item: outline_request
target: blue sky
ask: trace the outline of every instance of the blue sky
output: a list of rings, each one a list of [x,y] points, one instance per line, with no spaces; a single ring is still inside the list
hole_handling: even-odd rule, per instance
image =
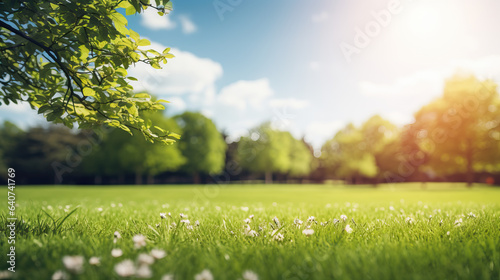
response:
[[[158,72],[139,65],[128,73],[142,80],[135,87],[172,101],[167,107],[167,114],[173,114],[186,110],[197,110],[212,118],[218,127],[236,138],[265,120],[270,120],[278,128],[292,131],[296,137],[304,136],[317,147],[350,121],[358,125],[376,113],[399,125],[411,122],[413,113],[422,106],[441,94],[443,81],[458,71],[472,73],[482,78],[500,79],[500,39],[496,35],[500,20],[496,13],[500,8],[500,2],[491,0],[468,1],[462,0],[431,0],[323,1],[301,1],[225,0],[215,1],[173,0],[174,11],[164,18],[151,14],[128,16],[129,27],[150,40],[153,48],[171,47],[175,57]],[[24,106],[2,107],[0,119],[11,119],[23,125],[32,125],[43,121]]]

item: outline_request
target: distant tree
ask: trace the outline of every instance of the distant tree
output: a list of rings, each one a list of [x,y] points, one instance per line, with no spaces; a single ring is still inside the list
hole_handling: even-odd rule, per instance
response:
[[[21,139],[24,132],[14,124],[8,121],[4,121],[0,126],[0,170],[7,170],[10,166],[11,158],[7,156],[16,156],[12,155],[11,151],[14,150],[17,144]],[[5,179],[7,175],[4,171],[4,174],[1,174],[0,177],[1,178]]]
[[[257,127],[250,130],[248,136],[241,138],[238,147],[238,156],[241,166],[246,170],[257,173],[264,174],[266,183],[272,183],[272,173],[287,173],[290,168],[290,150],[292,143],[292,139],[289,135],[289,133],[272,129],[270,123],[265,123]]]
[[[200,174],[218,174],[222,172],[224,168],[227,145],[223,137],[212,121],[200,113],[190,112],[186,112],[174,118],[183,132],[182,138],[179,142],[179,147],[182,154],[186,159],[186,163],[182,166],[182,170],[193,175],[195,183],[200,183]]]
[[[370,150],[364,140],[364,136],[361,130],[356,128],[353,124],[348,124],[345,128],[339,131],[332,139],[327,141],[323,146],[321,152],[321,159],[323,163],[323,166],[338,178],[342,178],[351,183],[356,183],[360,177],[373,178],[377,175],[378,171],[374,155]]]
[[[296,177],[300,177],[309,175],[311,173],[313,156],[312,152],[303,140],[294,139],[292,135],[288,133],[291,139],[290,156],[290,164],[288,172],[290,176]]]
[[[115,129],[108,132],[103,135],[103,142],[96,146],[92,154],[85,159],[85,169],[89,174],[93,174],[97,176],[107,175],[122,176],[125,174],[135,174],[136,184],[142,184],[142,179],[145,174],[148,179],[148,183],[154,183],[154,176],[167,171],[176,171],[186,162],[179,149],[178,143],[170,146],[161,145],[160,143],[151,143],[144,141],[143,136],[137,133],[133,137],[129,137],[123,130]],[[147,112],[141,117],[162,126],[167,126],[179,131],[180,129],[174,120],[167,118],[160,112],[151,113]]]
[[[163,110],[162,100],[153,101],[149,95],[144,93],[132,94],[133,87],[128,82],[137,78],[128,76],[126,69],[137,63],[145,63],[157,68],[169,58],[173,57],[168,48],[161,53],[154,50],[145,50],[139,47],[151,45],[147,39],[141,39],[139,34],[127,28],[127,19],[118,11],[122,7],[127,15],[143,12],[146,8],[157,10],[160,15],[171,10],[171,2],[167,0],[156,0],[154,5],[150,0],[87,0],[83,1],[71,0],[55,0],[51,1],[37,0],[8,0],[0,2],[0,104],[27,102],[50,122],[61,123],[71,128],[76,124],[83,129],[105,124],[131,132],[131,129],[139,131],[149,140],[168,144],[174,142],[178,135],[170,133],[153,125],[142,118],[139,112],[146,110]]]
[[[430,155],[429,161],[424,165],[424,170],[442,175],[447,175],[461,173],[466,174],[466,180],[469,186],[474,182],[474,172],[499,169],[498,152],[500,135],[494,132],[498,127],[499,121],[498,98],[497,85],[490,80],[481,81],[472,76],[455,75],[445,83],[444,92],[442,96],[419,110],[415,115],[415,125],[421,128],[417,135],[421,149]]]

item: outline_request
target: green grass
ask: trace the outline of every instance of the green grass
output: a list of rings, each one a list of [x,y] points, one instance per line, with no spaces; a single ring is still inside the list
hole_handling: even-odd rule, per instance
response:
[[[16,231],[16,279],[50,279],[56,270],[66,270],[61,259],[67,255],[82,255],[86,261],[82,274],[70,274],[71,279],[121,279],[113,269],[116,264],[126,259],[136,260],[139,253],[149,253],[152,248],[164,249],[168,255],[152,264],[153,279],[160,279],[163,274],[173,274],[176,279],[192,279],[204,269],[210,270],[215,279],[242,279],[243,271],[250,270],[263,279],[500,279],[500,189],[477,186],[468,190],[463,184],[427,184],[426,190],[418,184],[386,185],[378,188],[319,185],[300,185],[156,186],[145,186],[31,187],[19,186],[16,190],[16,216],[20,218]],[[6,235],[7,199],[6,195],[1,204],[1,269],[6,271],[8,247]],[[140,233],[147,237],[147,246],[135,250],[132,237]],[[201,225],[190,230],[180,224],[180,213],[187,214],[192,226],[197,219]],[[259,233],[257,237],[246,236],[244,219],[253,214],[253,218],[249,225]],[[308,237],[302,233],[309,216],[315,216],[317,223],[310,224],[315,233]],[[90,266],[87,261],[93,255],[101,258],[100,266]],[[123,256],[114,259],[110,253],[113,248],[122,248]],[[283,241],[273,240],[273,226],[285,237]],[[172,218],[160,219],[160,212],[172,212]],[[118,230],[122,236],[115,245],[112,234]],[[296,217],[305,222],[300,228],[293,224]],[[344,214],[349,218],[345,221],[332,222]],[[279,228],[271,221],[275,216],[280,220]],[[347,224],[354,230],[348,234],[344,229]],[[173,222],[178,223],[176,228],[167,227]],[[461,226],[456,226],[455,221],[461,218]],[[412,217],[412,224],[405,220]],[[476,217],[469,217],[471,211]]]

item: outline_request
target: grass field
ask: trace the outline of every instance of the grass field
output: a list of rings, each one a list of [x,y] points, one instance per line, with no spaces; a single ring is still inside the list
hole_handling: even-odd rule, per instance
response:
[[[428,184],[424,190],[420,184],[384,185],[378,188],[319,185],[271,185],[188,186],[52,187],[16,187],[16,215],[19,219],[15,229],[16,279],[52,279],[56,270],[72,279],[135,279],[139,277],[154,279],[213,279],[286,279],[500,279],[500,188],[476,187],[469,189],[459,184]],[[11,231],[6,227],[8,214],[7,195],[1,203],[2,233],[1,270],[7,270],[9,247],[6,240]],[[112,249],[121,249],[123,255],[116,257],[112,256]],[[94,264],[88,264],[91,257],[99,257]],[[65,258],[63,263],[64,256],[80,256],[84,258]],[[116,230],[122,238],[113,238]],[[135,274],[129,278],[118,275]],[[159,213],[165,213],[166,218],[162,219]],[[189,220],[189,225],[180,220]],[[146,237],[145,243],[139,235]]]

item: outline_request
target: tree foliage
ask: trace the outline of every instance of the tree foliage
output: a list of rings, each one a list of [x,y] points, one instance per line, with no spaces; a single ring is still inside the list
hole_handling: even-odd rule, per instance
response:
[[[182,169],[186,172],[196,175],[200,174],[219,174],[223,170],[225,162],[225,154],[227,146],[222,135],[217,129],[214,123],[209,119],[200,113],[190,112],[186,112],[173,118],[177,121],[183,132],[183,137],[179,142],[179,147],[183,155],[187,160]]]
[[[415,125],[418,130],[416,135],[420,148],[429,155],[429,160],[423,168],[427,171],[442,175],[461,173],[467,174],[467,182],[473,182],[473,172],[487,171],[492,172],[500,170],[498,156],[500,135],[498,132],[500,120],[499,111],[499,97],[496,84],[490,80],[479,81],[475,76],[456,75],[450,79],[446,81],[444,91],[442,96],[419,110],[415,115]]]
[[[76,124],[82,129],[104,124],[122,129],[131,133],[131,129],[140,131],[150,142],[173,143],[179,136],[163,129],[142,118],[140,112],[164,109],[164,100],[153,101],[147,93],[132,93],[133,88],[129,83],[136,78],[128,76],[127,69],[137,63],[146,63],[157,69],[173,57],[168,48],[161,53],[143,48],[151,43],[146,39],[140,38],[139,34],[128,28],[126,17],[119,12],[121,8],[128,15],[142,12],[146,9],[156,9],[160,15],[171,10],[171,2],[167,0],[155,0],[155,4],[151,4],[149,0],[89,0],[77,1],[55,0],[50,1],[36,0],[8,0],[0,2],[0,104],[27,102],[49,121],[72,127]]]

